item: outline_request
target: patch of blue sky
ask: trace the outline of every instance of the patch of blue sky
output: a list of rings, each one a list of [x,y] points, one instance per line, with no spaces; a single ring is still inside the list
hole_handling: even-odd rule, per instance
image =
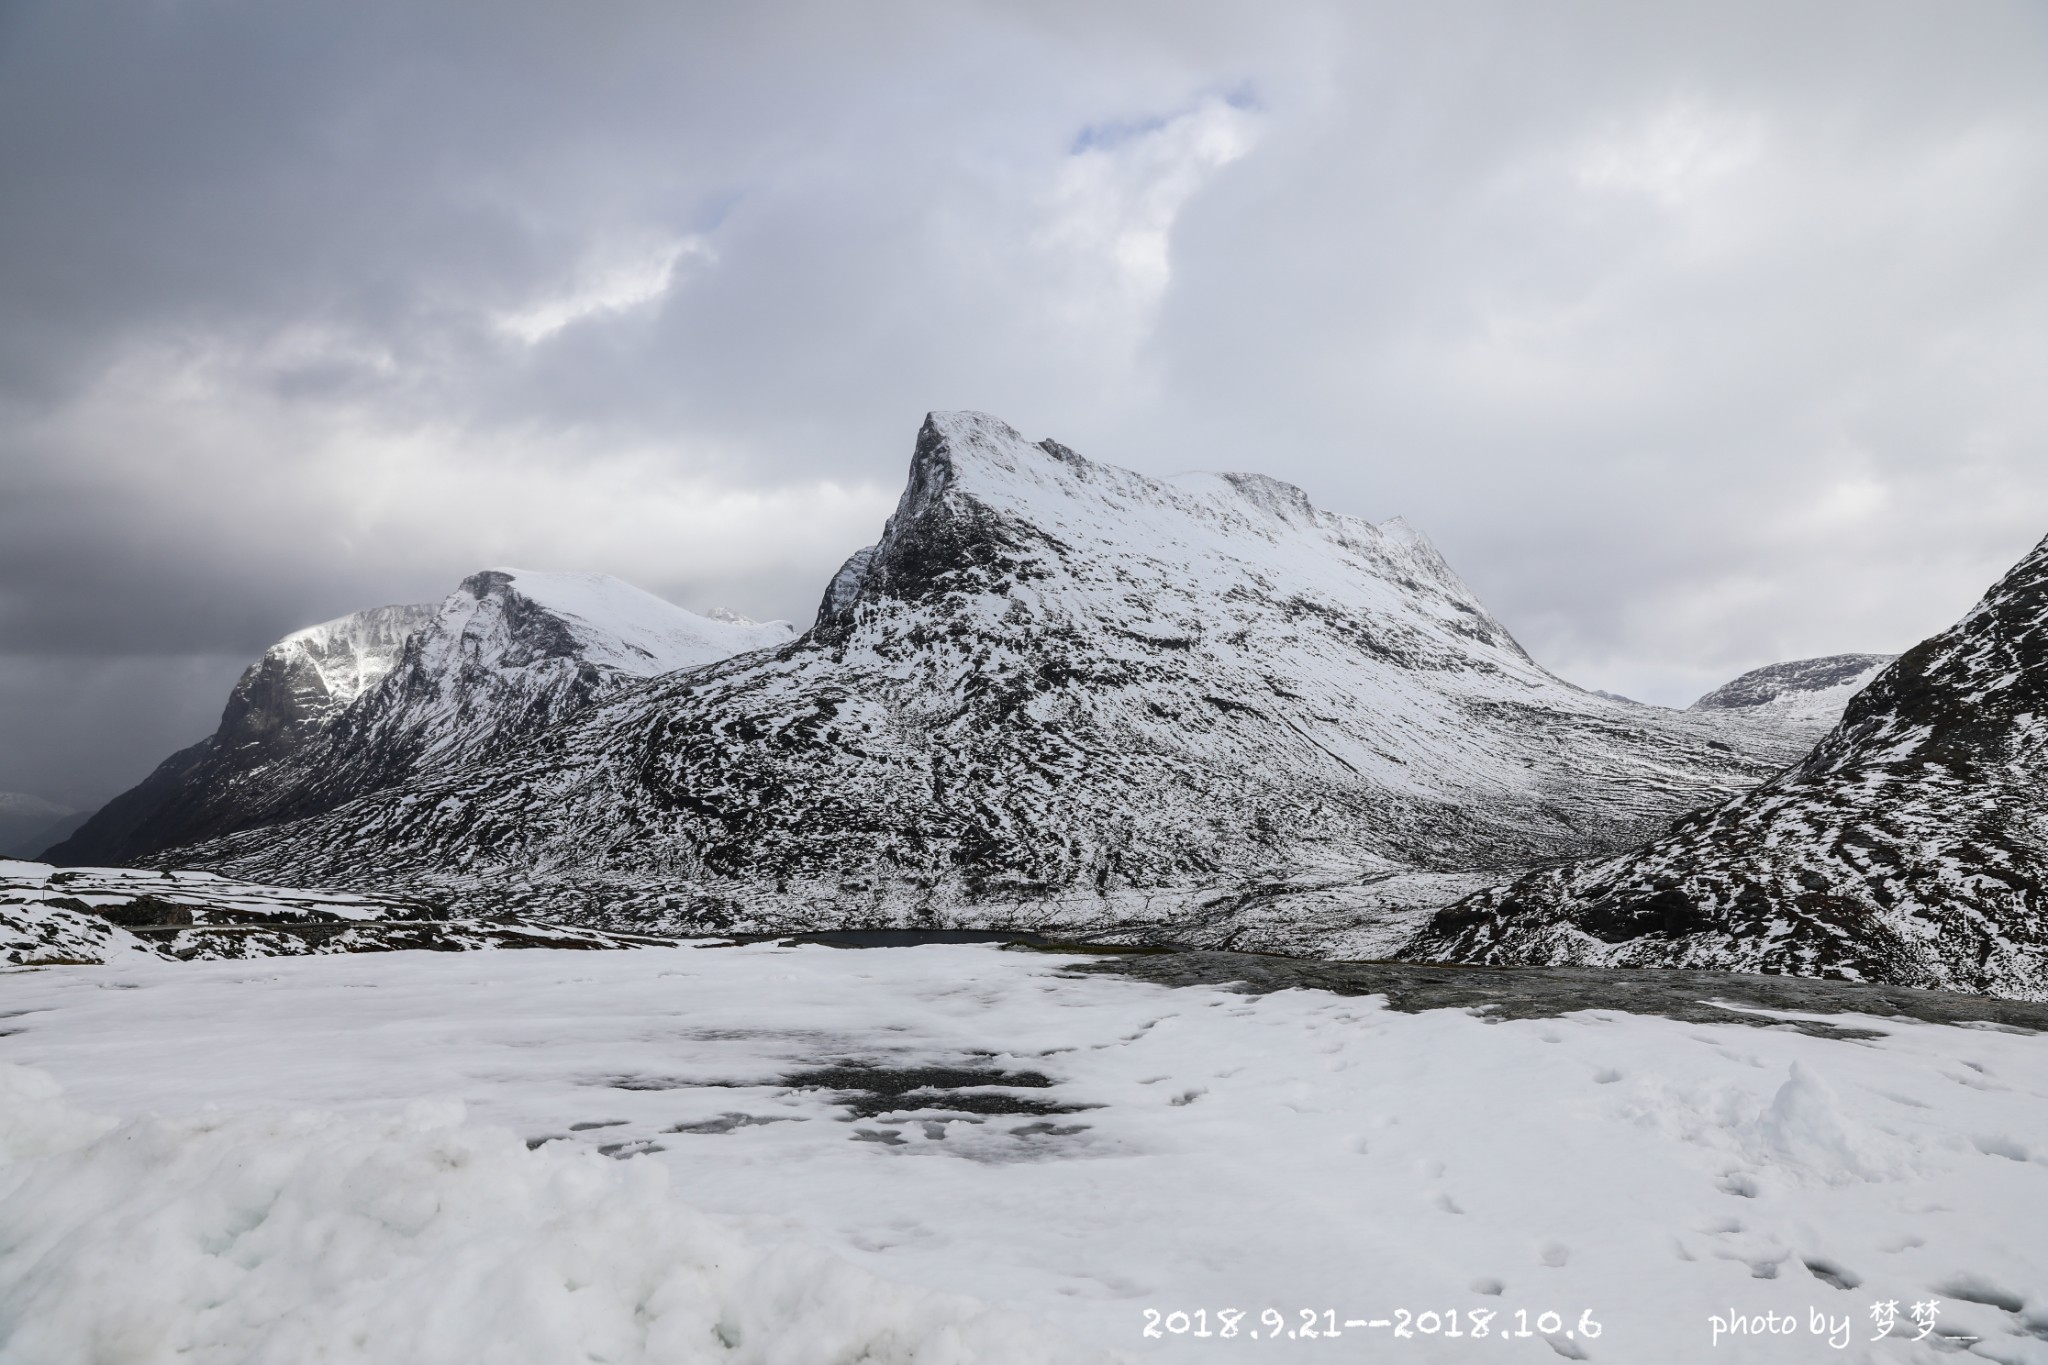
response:
[[[1250,81],[1242,81],[1234,85],[1203,95],[1187,106],[1167,113],[1109,120],[1085,125],[1076,136],[1069,149],[1069,155],[1080,155],[1091,151],[1110,150],[1161,130],[1182,118],[1210,99],[1216,99],[1233,108],[1243,111],[1254,111],[1264,107]]]

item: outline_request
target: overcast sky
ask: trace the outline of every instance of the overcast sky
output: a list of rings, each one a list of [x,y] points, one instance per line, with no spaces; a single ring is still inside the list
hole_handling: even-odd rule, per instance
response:
[[[5,0],[0,5],[0,787],[92,805],[210,730],[236,673],[287,630],[374,603],[436,599],[484,565],[608,570],[688,606],[808,621],[831,569],[880,529],[926,409],[976,407],[1098,458],[1145,470],[1252,469],[1297,482],[1322,507],[1420,526],[1539,660],[1573,681],[1675,705],[1756,664],[1831,652],[1898,650],[1951,622],[2048,528],[2048,7],[2039,4],[1203,4],[709,4]]]

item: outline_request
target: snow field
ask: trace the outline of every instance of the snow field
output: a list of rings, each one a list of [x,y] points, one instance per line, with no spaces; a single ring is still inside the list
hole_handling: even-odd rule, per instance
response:
[[[1065,974],[1079,960],[968,945],[875,951],[759,946],[630,953],[431,954],[53,969],[1,975],[0,1060],[47,1070],[92,1120],[16,1076],[5,1102],[12,1164],[0,1179],[0,1361],[159,1359],[79,1350],[88,1332],[172,1333],[196,1360],[836,1360],[871,1340],[876,1360],[1084,1359],[1093,1351],[1161,1361],[1935,1361],[2048,1361],[2048,1037],[1833,1015],[1836,1037],[1741,1023],[1701,1025],[1601,1011],[1496,1023],[1459,1010],[1399,1015],[1375,1000],[1296,991],[1258,997]],[[1938,1342],[1869,1341],[1872,1302],[1910,1303],[1939,1298]],[[1298,1332],[1304,1311],[1391,1325],[1251,1341],[1269,1308]],[[1797,1334],[1714,1345],[1711,1321],[1777,1313]],[[1172,1313],[1245,1312],[1234,1339],[1164,1333]],[[1443,1335],[1450,1313],[1495,1313],[1486,1337]],[[1806,1330],[1814,1315],[1855,1324],[1842,1350]],[[1429,1312],[1439,1330],[1396,1339],[1391,1324]],[[721,1322],[742,1330],[736,1352],[715,1344]]]
[[[668,1169],[651,1161],[613,1162],[589,1152],[531,1151],[507,1130],[465,1126],[460,1103],[413,1102],[398,1116],[372,1120],[300,1110],[108,1121],[69,1107],[45,1074],[5,1065],[0,1079],[0,1358],[10,1362],[449,1362],[756,1362],[779,1365],[1069,1361],[1083,1356],[1034,1325],[956,1296],[885,1282],[820,1249],[697,1212],[677,1199]]]

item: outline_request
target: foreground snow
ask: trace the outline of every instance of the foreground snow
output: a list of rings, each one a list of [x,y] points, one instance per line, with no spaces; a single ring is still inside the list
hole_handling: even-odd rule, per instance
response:
[[[632,953],[418,954],[179,964],[148,960],[5,974],[0,1063],[39,1067],[67,1092],[11,1068],[0,1086],[0,1361],[882,1361],[1083,1360],[1113,1350],[1140,1360],[1871,1361],[2048,1359],[2048,1037],[1835,1015],[1851,1036],[1592,1012],[1494,1023],[1464,1011],[1394,1014],[1376,1001],[1295,990],[1260,997],[1069,974],[1077,959],[976,947],[857,951],[759,946]],[[1142,1335],[1148,1322],[1231,1308],[1247,1312],[1234,1339]],[[1333,1314],[1343,1338],[1249,1339],[1265,1310]],[[1487,1337],[1393,1336],[1401,1315],[1494,1312]],[[1795,1335],[1714,1344],[1711,1319],[1793,1314]],[[1937,1331],[1981,1340],[1911,1343],[1910,1305],[1940,1299]],[[1900,1305],[1893,1339],[1869,1345],[1874,1301]],[[1841,1350],[1808,1330],[1814,1312],[1854,1340]]]
[[[68,1108],[40,1072],[0,1068],[0,1125],[8,1155],[0,1284],[9,1308],[4,1354],[9,1361],[226,1361],[527,1362],[603,1361],[918,1362],[1048,1361],[1062,1357],[1043,1331],[960,1298],[886,1283],[817,1248],[773,1240],[680,1204],[666,1169],[650,1162],[617,1164],[587,1153],[531,1152],[508,1131],[463,1127],[461,1104],[414,1103],[398,1119],[347,1119],[305,1111],[110,1122]]]

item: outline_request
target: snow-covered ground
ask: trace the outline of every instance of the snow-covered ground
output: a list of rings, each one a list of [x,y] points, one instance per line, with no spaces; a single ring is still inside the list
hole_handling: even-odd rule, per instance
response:
[[[1068,971],[1083,959],[971,945],[864,951],[766,945],[621,953],[402,954],[177,964],[148,959],[0,975],[0,1362],[605,1361],[1141,1361],[1821,1361],[2048,1360],[2048,1035],[1834,1015],[1834,1038],[1750,1022],[1696,1023],[1599,1010],[1497,1022],[1464,1010],[1394,1013],[1377,1000],[1297,990],[1255,996]],[[1772,1315],[1790,1335],[1715,1337],[1714,1323]],[[1891,1337],[1873,1345],[1872,1303],[1899,1305]],[[1915,1346],[1912,1307],[1934,1299],[1935,1335]]]
[[[504,947],[615,948],[666,942],[505,918],[487,920],[441,917],[431,905],[409,898],[301,890],[233,881],[205,872],[110,868],[69,867],[0,858],[0,966],[86,965],[140,955],[170,959],[263,957],[312,953],[349,953],[415,949],[464,950]]]

